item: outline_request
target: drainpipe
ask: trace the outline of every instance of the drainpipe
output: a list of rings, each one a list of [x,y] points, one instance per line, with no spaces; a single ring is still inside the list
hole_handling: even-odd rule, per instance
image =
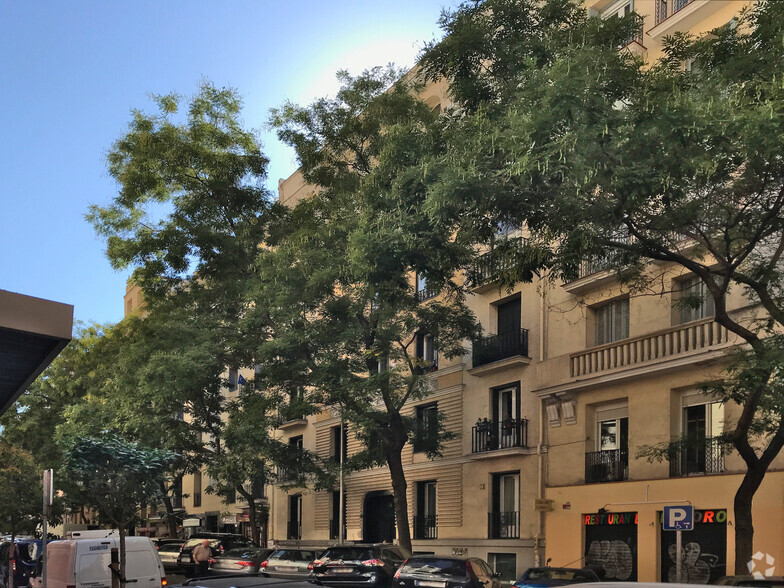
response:
[[[544,417],[543,399],[539,398],[539,413],[540,417],[539,428],[539,439],[537,447],[538,474],[537,499],[543,499],[543,491],[544,465],[542,447],[543,449]],[[534,543],[534,567],[541,567],[541,549],[540,542],[543,531],[543,518],[545,513],[541,511],[537,513],[537,530]]]

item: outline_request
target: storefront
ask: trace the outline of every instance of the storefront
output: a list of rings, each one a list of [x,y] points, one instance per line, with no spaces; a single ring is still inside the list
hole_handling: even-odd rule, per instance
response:
[[[638,571],[637,559],[638,555],[638,512],[613,513],[600,511],[583,515],[585,565],[597,570],[603,580],[637,581]]]
[[[693,584],[715,584],[717,579],[727,574],[727,526],[728,514],[726,509],[694,510],[694,530],[682,532],[682,549],[683,555],[681,573],[681,582]],[[660,530],[660,577],[662,582],[676,582],[677,568],[676,532],[661,530],[663,516],[661,510],[658,514],[658,526]]]

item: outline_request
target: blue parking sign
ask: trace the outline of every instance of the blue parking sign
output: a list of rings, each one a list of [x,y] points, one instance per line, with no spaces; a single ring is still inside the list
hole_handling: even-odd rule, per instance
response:
[[[694,529],[694,508],[690,505],[683,505],[681,506],[665,506],[663,510],[663,524],[662,529],[665,531],[689,531]]]

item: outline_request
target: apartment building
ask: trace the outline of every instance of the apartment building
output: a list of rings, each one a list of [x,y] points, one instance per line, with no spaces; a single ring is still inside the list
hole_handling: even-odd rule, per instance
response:
[[[227,502],[221,496],[205,491],[213,483],[205,469],[200,472],[183,476],[181,483],[172,496],[172,504],[177,521],[179,534],[184,537],[200,531],[239,533],[251,537],[249,506],[240,494],[230,495]],[[162,505],[148,508],[146,523],[136,531],[149,536],[164,537],[169,536],[169,529],[166,517],[162,515]],[[124,299],[124,317],[138,313],[144,313],[145,301],[140,286],[128,282]],[[252,381],[252,374],[250,370],[239,371],[234,369],[227,369],[224,375],[227,385],[222,392],[227,400],[238,397],[241,385],[240,375],[247,381]],[[259,481],[248,481],[245,487],[253,496],[258,508],[270,509],[267,486]],[[212,441],[206,437],[201,440],[207,445]],[[266,530],[262,528],[262,536],[267,537]],[[183,419],[188,420],[188,415],[182,415]]]
[[[409,445],[404,454],[414,550],[483,557],[507,579],[516,578],[530,565],[602,566],[611,580],[674,581],[674,533],[661,530],[663,506],[692,503],[696,510],[696,529],[685,538],[689,582],[706,582],[732,571],[734,545],[732,501],[745,467],[737,454],[725,454],[713,439],[737,416],[738,406],[719,404],[699,391],[699,383],[720,376],[725,354],[738,341],[713,321],[711,304],[685,310],[677,307],[678,296],[701,288],[694,278],[673,267],[657,267],[664,285],[662,295],[638,295],[623,289],[601,263],[586,262],[578,279],[569,283],[542,281],[502,291],[495,281],[491,257],[479,258],[476,273],[484,278],[473,285],[469,303],[488,335],[470,343],[470,353],[453,361],[440,361],[431,377],[432,395],[411,405],[408,413],[425,422],[434,408],[446,414],[446,426],[460,435],[445,444],[442,458],[430,460]],[[604,18],[635,12],[640,15],[640,30],[624,49],[651,60],[660,55],[664,38],[679,30],[699,35],[730,21],[748,2],[697,0],[586,0],[588,10]],[[336,539],[341,506],[338,492],[275,489],[272,537],[293,543],[324,544]],[[395,540],[391,486],[387,469],[375,468],[346,476],[344,505],[345,537],[357,541]],[[340,414],[327,410],[316,417],[293,421],[281,429],[280,436],[331,459],[358,450],[357,442],[341,430]],[[778,459],[755,499],[754,514],[757,525],[755,542],[777,559],[784,558],[780,531],[783,459]],[[684,435],[694,440],[668,461],[652,462],[638,455],[640,448]],[[279,201],[291,205],[311,192],[299,172],[279,183]],[[425,88],[422,98],[435,109],[450,105],[446,87],[439,83]],[[412,289],[422,304],[439,295],[424,280],[412,276]],[[749,303],[735,292],[729,303],[734,312],[744,312]],[[421,341],[421,354],[433,359],[432,342]],[[522,239],[521,231],[504,230],[498,238]]]

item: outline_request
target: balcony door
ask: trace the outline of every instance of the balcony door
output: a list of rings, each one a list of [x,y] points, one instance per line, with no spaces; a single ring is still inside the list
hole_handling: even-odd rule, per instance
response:
[[[515,386],[508,387],[494,390],[493,421],[495,422],[496,432],[498,439],[498,448],[515,447],[517,443],[518,428],[517,424],[520,418],[520,390]]]
[[[520,479],[519,472],[511,473],[496,474],[493,478],[493,510],[491,518],[491,532],[492,538],[519,538],[519,509]]]
[[[521,299],[518,295],[518,297],[503,303],[497,305],[497,334],[500,335],[507,333],[518,333],[521,328]]]
[[[703,402],[699,404],[692,404],[683,408],[683,427],[684,445],[679,474],[684,475],[699,473],[715,473],[723,470],[723,450],[713,438],[722,434],[723,424],[723,405],[719,403],[707,403]]]

